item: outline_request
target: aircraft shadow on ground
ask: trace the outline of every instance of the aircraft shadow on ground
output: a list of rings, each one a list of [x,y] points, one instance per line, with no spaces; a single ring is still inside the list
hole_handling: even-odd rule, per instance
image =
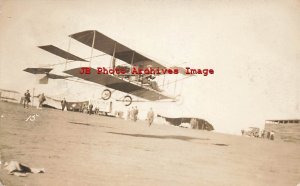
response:
[[[230,146],[227,144],[220,143],[216,143],[212,145],[223,146]]]
[[[107,132],[107,133],[119,135],[122,135],[134,137],[153,138],[160,139],[174,139],[186,141],[197,140],[211,140],[208,138],[196,138],[187,136],[171,135],[154,135],[138,134],[133,134],[123,133],[111,132]]]
[[[87,126],[96,127],[109,128],[114,128],[112,127],[103,126],[99,125],[95,125],[87,123],[75,122],[69,122],[69,123],[78,125],[82,125]]]

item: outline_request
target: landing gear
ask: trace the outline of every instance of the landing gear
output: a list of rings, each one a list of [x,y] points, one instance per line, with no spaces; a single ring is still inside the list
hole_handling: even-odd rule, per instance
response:
[[[112,92],[108,89],[107,89],[103,90],[103,91],[101,95],[101,98],[104,100],[109,100],[107,99],[111,98],[111,96]],[[127,106],[131,105],[132,101],[132,97],[128,95],[124,96],[123,101],[122,99],[118,101],[122,101],[126,104],[124,105]]]
[[[108,100],[111,96],[111,91],[109,89],[105,89],[105,91],[104,89],[101,95],[101,98],[104,100]]]
[[[131,96],[127,95],[126,95],[123,100],[123,101],[125,104],[125,106],[129,106],[132,102],[132,100]]]

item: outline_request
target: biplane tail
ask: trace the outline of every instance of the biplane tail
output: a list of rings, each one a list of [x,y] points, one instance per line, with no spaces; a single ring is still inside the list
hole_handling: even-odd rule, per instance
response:
[[[25,69],[24,70],[24,71],[29,73],[34,74],[37,76],[39,84],[48,84],[48,80],[51,79],[65,79],[69,77],[71,77],[72,76],[67,76],[52,74],[49,72],[53,70],[52,68],[27,68]]]

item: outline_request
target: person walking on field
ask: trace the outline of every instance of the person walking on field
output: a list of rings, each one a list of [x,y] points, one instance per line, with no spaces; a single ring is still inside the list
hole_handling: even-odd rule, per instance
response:
[[[148,124],[149,128],[152,124],[154,119],[154,113],[151,107],[147,115]]]

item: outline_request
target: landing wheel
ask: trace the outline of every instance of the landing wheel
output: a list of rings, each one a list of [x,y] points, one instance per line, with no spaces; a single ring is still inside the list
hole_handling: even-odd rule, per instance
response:
[[[123,101],[125,104],[125,106],[127,106],[131,105],[132,101],[132,100],[131,96],[128,95],[124,97]]]
[[[108,100],[111,96],[111,91],[109,89],[105,89],[105,91],[104,89],[101,95],[101,98],[104,100]]]

